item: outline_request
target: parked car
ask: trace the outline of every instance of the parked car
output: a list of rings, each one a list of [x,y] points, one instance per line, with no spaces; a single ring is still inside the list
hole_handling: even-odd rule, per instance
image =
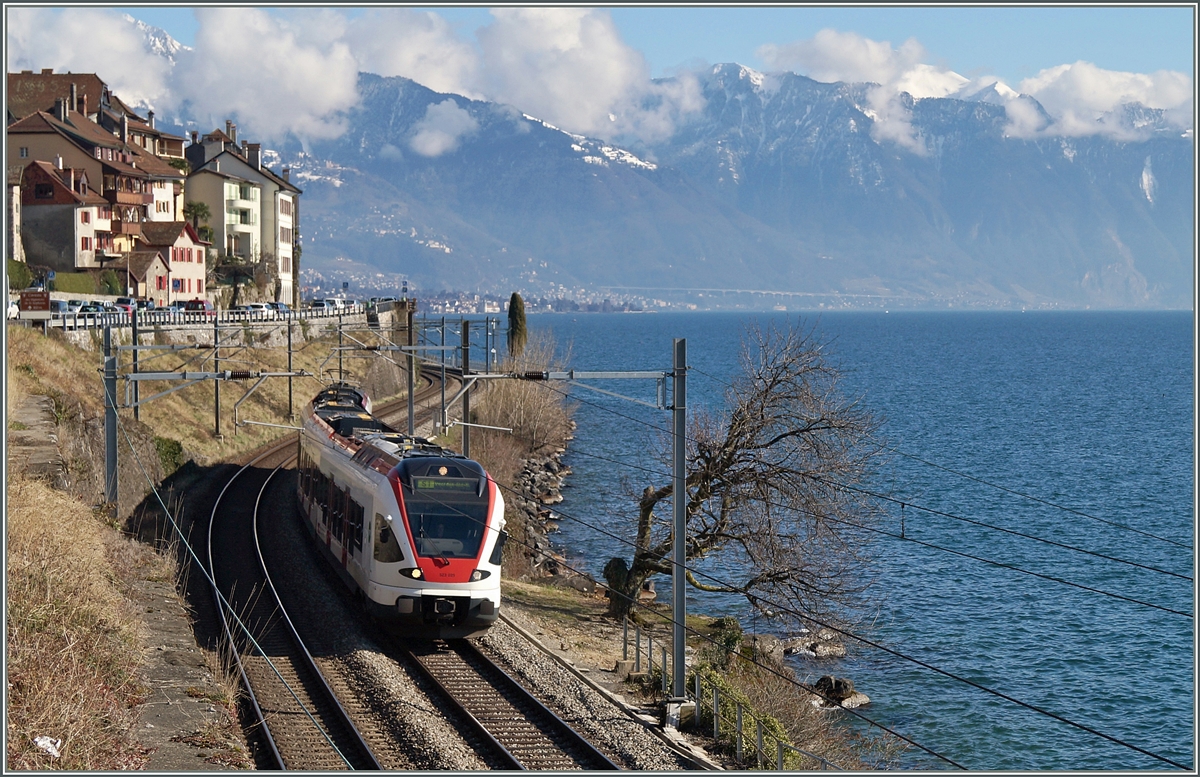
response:
[[[282,314],[290,312],[290,308],[289,305],[283,302],[276,301],[265,303],[268,305],[278,314]]]
[[[53,316],[61,316],[67,314],[69,311],[69,306],[67,300],[55,299],[50,299],[50,311]]]
[[[185,307],[185,304],[180,302],[174,302],[157,309],[163,312],[170,313],[178,313],[184,311]]]
[[[136,307],[140,310],[157,310],[155,301],[152,299],[138,299],[136,302]]]
[[[184,303],[184,311],[191,314],[202,313],[209,318],[214,318],[216,315],[216,310],[209,300],[194,299]]]
[[[336,311],[338,308],[337,304],[332,300],[328,299],[312,299],[309,304],[309,309],[313,310],[332,311]]]
[[[77,299],[67,300],[68,312],[75,313],[85,304],[87,304],[85,300]]]
[[[236,306],[232,309],[239,317],[260,319],[274,318],[274,310],[266,303],[257,302],[259,303],[248,303]]]

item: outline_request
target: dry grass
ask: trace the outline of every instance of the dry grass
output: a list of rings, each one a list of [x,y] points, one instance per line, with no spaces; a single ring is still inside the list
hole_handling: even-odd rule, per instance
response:
[[[42,483],[17,476],[8,481],[7,550],[7,770],[44,768],[102,770],[139,768],[147,757],[129,734],[137,712],[132,708],[143,699],[145,691],[136,678],[142,638],[136,613],[120,592],[121,580],[111,570],[118,568],[133,571],[158,561],[102,524],[87,507]],[[33,743],[39,735],[62,741],[57,760]]]
[[[220,382],[221,437],[216,435],[215,381],[203,381],[181,389],[182,381],[140,381],[139,391],[142,400],[170,389],[179,389],[144,404],[139,417],[161,437],[180,442],[189,455],[202,465],[231,457],[288,434],[288,430],[267,426],[234,426],[235,404],[237,419],[284,425],[296,422],[290,417],[287,378],[268,378],[254,390],[257,379]],[[9,378],[8,411],[27,395],[46,394],[57,404],[76,407],[83,417],[101,418],[104,413],[101,352],[77,348],[55,333],[47,337],[32,329],[10,326],[8,334]],[[258,372],[282,372],[287,371],[286,326],[240,326],[223,333],[219,369]],[[300,326],[294,329],[293,368],[322,376],[293,379],[291,412],[297,413],[338,366],[330,350],[339,343],[336,333],[302,343]],[[215,371],[212,349],[174,351],[144,351],[138,359],[141,371]],[[400,371],[377,356],[362,359],[351,355],[342,360],[348,379],[375,386],[373,396],[377,402],[403,395],[403,380],[398,393],[382,391]],[[377,344],[381,342],[378,332],[356,332],[346,337],[346,346],[356,340]],[[121,351],[119,357],[119,373],[127,373],[131,367],[131,352]],[[125,401],[125,381],[118,381],[118,400]],[[161,343],[168,339],[160,332],[152,338]],[[132,416],[132,411],[122,409],[121,416]],[[151,334],[142,342],[149,345]]]
[[[511,433],[493,430],[473,430],[471,456],[479,461],[503,489],[506,500],[506,518],[510,540],[504,555],[504,576],[513,579],[525,577],[531,570],[525,514],[516,508],[512,491],[526,459],[552,454],[566,445],[572,432],[571,419],[572,408],[564,401],[562,394],[538,382],[505,379],[488,381],[485,392],[477,406],[472,406],[472,422],[511,429]],[[500,370],[519,373],[561,368],[554,362],[555,344],[545,333],[533,332],[519,360],[501,365]]]
[[[756,714],[769,716],[779,722],[793,745],[848,770],[864,770],[886,768],[892,764],[902,749],[900,741],[884,735],[865,736],[846,728],[844,714],[815,707],[813,702],[817,697],[803,687],[780,676],[793,674],[788,667],[778,665],[765,668],[749,661],[735,660],[724,671],[725,679],[747,697]],[[806,760],[804,768],[815,768],[816,764]]]

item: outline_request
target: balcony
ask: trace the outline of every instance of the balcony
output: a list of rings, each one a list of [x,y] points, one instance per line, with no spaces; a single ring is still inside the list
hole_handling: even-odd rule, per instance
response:
[[[110,223],[112,227],[111,231],[113,234],[130,235],[134,235],[141,236],[142,232],[141,222],[122,222],[114,220]]]
[[[237,198],[239,199],[226,199],[226,211],[251,211],[257,209],[257,202],[252,200]]]
[[[152,193],[146,193],[130,192],[114,190],[106,190],[103,195],[109,202],[115,205],[144,205],[152,203],[154,201]]]

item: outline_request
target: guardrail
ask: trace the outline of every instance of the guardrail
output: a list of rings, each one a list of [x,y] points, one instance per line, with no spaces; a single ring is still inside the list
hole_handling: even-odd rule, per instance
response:
[[[713,741],[730,749],[739,766],[747,769],[784,771],[843,770],[838,766],[820,755],[796,747],[771,731],[769,725],[740,700],[723,694],[719,684],[703,677],[700,671],[692,670],[690,687],[684,689],[684,696],[696,705],[693,725],[696,732],[710,732]],[[668,698],[671,675],[667,648],[660,643],[660,656],[656,666],[654,644],[650,634],[646,633],[644,649],[641,626],[634,624],[632,670],[636,675],[645,671],[649,688],[661,684],[662,699]],[[629,661],[630,644],[629,621],[623,623],[623,659]],[[643,654],[647,662],[643,668]]]
[[[212,325],[215,321],[220,324],[233,323],[269,323],[299,320],[327,319],[353,315],[364,315],[368,309],[360,305],[341,309],[304,309],[281,311],[239,311],[235,310],[191,311],[142,310],[137,313],[138,326],[161,326]],[[112,327],[121,328],[132,327],[133,315],[126,311],[93,312],[51,313],[49,320],[37,319],[50,327],[68,330]],[[33,319],[16,319],[30,321]]]

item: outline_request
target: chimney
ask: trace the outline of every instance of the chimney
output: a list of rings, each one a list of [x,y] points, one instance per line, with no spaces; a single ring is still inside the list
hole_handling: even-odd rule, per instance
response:
[[[75,170],[72,168],[67,171],[69,175],[68,176],[68,184],[70,189],[74,192],[76,191]]]
[[[63,98],[57,98],[54,107],[54,116],[60,121],[65,122],[67,119],[68,104]]]
[[[214,161],[214,168],[215,172],[219,173],[220,171],[220,163],[219,159]]]
[[[257,170],[261,170],[261,143],[251,143],[247,145],[247,159],[251,166],[252,166]]]
[[[85,94],[80,97],[78,104],[78,111],[86,118],[88,115],[88,104],[87,95]]]
[[[42,75],[52,75],[53,73],[53,68],[43,68],[41,72]]]
[[[236,125],[230,120],[226,120],[226,127],[225,134],[228,136],[229,140],[236,144],[237,139],[236,136]]]
[[[244,138],[241,142],[241,154],[243,157],[248,159],[248,143]]]
[[[285,182],[289,182],[290,176],[290,168],[286,167],[283,167],[281,173],[282,171],[282,177]]]
[[[70,83],[70,95],[69,110],[77,110],[78,104],[78,95],[77,86],[75,82]]]
[[[237,125],[232,123],[231,128],[230,140],[235,143],[237,142]]]
[[[198,131],[191,131],[191,139],[192,145],[197,145],[199,141],[198,140]]]
[[[127,114],[122,113],[121,122],[121,132],[120,136],[123,143],[128,143],[129,137],[128,122],[128,118]]]
[[[55,155],[55,167],[59,170],[63,170],[63,163],[64,165],[63,159],[61,155]]]
[[[151,129],[155,129],[155,112],[152,110],[148,110],[148,124]]]

